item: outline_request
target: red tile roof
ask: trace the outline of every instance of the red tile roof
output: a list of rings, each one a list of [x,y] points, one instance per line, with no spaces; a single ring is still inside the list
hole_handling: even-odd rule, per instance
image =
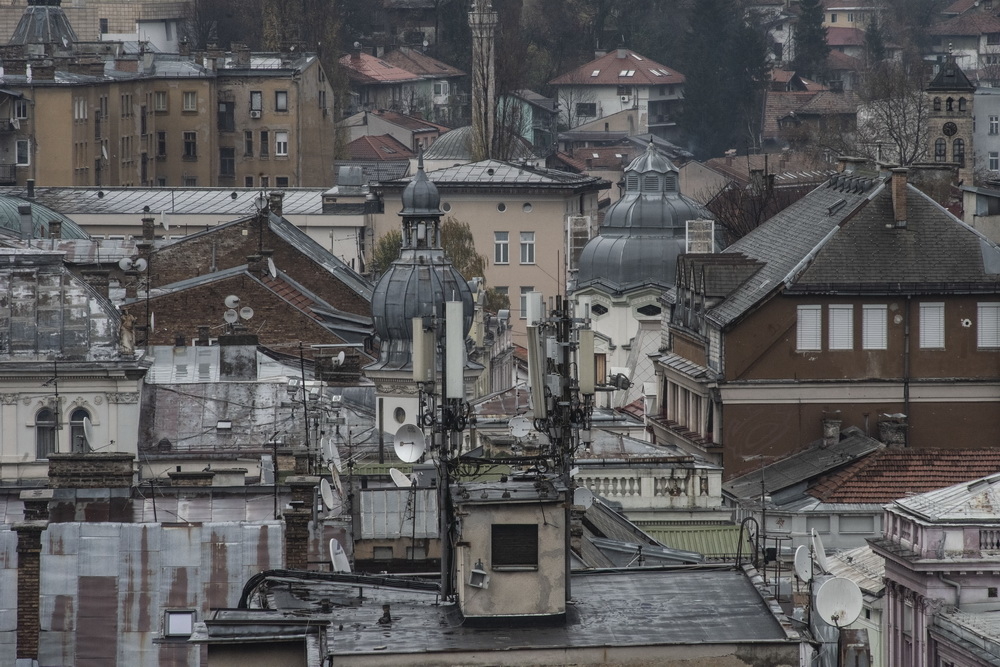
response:
[[[808,490],[809,494],[826,503],[885,503],[910,495],[923,493],[1000,472],[1000,449],[929,449],[887,448],[878,451],[833,473],[819,478]]]
[[[352,80],[371,84],[413,82],[420,81],[421,77],[408,71],[392,65],[383,60],[367,54],[355,52],[341,57],[338,62],[344,67],[348,77]]]
[[[601,86],[616,85],[663,85],[684,83],[686,77],[678,71],[658,63],[627,49],[615,49],[605,55],[550,81],[549,85],[597,85]]]
[[[767,91],[766,95],[762,133],[765,138],[773,138],[779,135],[778,119],[785,117],[802,106],[813,98],[818,93],[809,91],[801,92]]]
[[[827,27],[827,42],[830,47],[849,46],[864,46],[864,33],[861,29],[846,27]]]
[[[978,4],[979,0],[956,0],[950,5],[941,11],[941,14],[952,15],[956,15],[961,14],[973,8]]]
[[[435,59],[418,50],[407,47],[400,48],[384,54],[383,60],[391,65],[398,67],[409,72],[429,78],[446,78],[464,76],[465,72]]]
[[[830,70],[835,71],[842,71],[844,70],[858,72],[863,71],[864,67],[861,59],[853,57],[839,51],[831,50],[827,58],[827,65]]]
[[[928,29],[928,34],[940,36],[978,36],[985,33],[993,33],[1000,32],[1000,19],[987,12],[973,11],[942,22],[931,25]]]
[[[260,279],[263,284],[288,303],[295,307],[312,319],[318,320],[322,319],[312,310],[315,302],[290,283],[280,278],[272,278],[268,275],[264,275]]]
[[[408,160],[416,155],[405,146],[389,134],[377,136],[362,136],[346,145],[350,160]]]

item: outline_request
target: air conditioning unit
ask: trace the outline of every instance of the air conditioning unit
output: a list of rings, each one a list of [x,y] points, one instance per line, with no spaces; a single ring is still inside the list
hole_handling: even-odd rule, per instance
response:
[[[630,99],[628,95],[622,95],[621,94],[620,99],[622,103],[627,103],[629,100]]]
[[[260,119],[261,117],[261,111],[259,110],[251,110],[250,113],[250,118],[253,119]]]

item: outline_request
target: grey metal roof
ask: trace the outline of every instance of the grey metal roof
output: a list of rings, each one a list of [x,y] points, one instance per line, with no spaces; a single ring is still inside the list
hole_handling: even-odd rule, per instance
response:
[[[471,146],[473,128],[469,126],[453,129],[439,136],[425,152],[425,159],[429,161],[436,161],[451,160],[465,162],[470,162],[473,158]],[[518,140],[513,146],[515,153],[511,159],[528,160],[535,157],[530,147]]]
[[[761,468],[730,480],[723,484],[723,491],[731,496],[742,499],[759,498],[763,489],[766,493],[770,494],[803,482],[840,467],[883,446],[878,441],[866,436],[862,430],[856,427],[850,427],[843,430],[839,441],[826,447],[822,447],[822,439],[813,442],[805,449]]]
[[[34,233],[34,238],[48,238],[48,223],[53,220],[59,220],[62,225],[62,238],[69,239],[90,239],[89,235],[74,221],[62,213],[60,207],[54,207],[38,201],[27,199],[17,196],[0,194],[0,233],[11,233],[15,236],[20,236],[20,215],[18,208],[22,205],[30,205]]]
[[[8,43],[12,45],[47,44],[53,44],[58,47],[67,48],[78,40],[77,36],[64,11],[59,4],[52,5],[40,4],[30,4],[25,7],[20,19]]]
[[[142,215],[147,205],[151,214],[170,213],[191,215],[204,214],[224,216],[243,216],[257,212],[256,200],[261,194],[260,189],[234,188],[157,188],[35,187],[33,199],[27,199],[26,187],[21,186],[0,187],[0,194],[20,198],[32,204],[45,206],[68,215],[79,214],[129,214]],[[322,214],[322,194],[329,188],[283,188],[282,211],[287,215]],[[0,204],[7,197],[0,197]]]
[[[960,523],[972,522],[979,523],[1000,523],[1000,474],[995,474],[967,483],[961,483],[933,491],[897,500],[893,503],[894,507],[928,521],[937,522]]]
[[[498,187],[536,187],[556,189],[581,188],[606,189],[610,184],[601,178],[523,164],[491,160],[486,160],[478,162],[439,169],[428,173],[428,177],[440,188],[455,187],[467,185]],[[406,185],[402,180],[395,183]]]

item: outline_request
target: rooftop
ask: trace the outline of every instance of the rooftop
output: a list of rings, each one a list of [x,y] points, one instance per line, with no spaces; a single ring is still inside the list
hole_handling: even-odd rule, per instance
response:
[[[686,81],[684,75],[677,71],[647,58],[627,49],[615,49],[590,62],[555,78],[548,85],[597,85],[602,86],[615,85],[653,85],[682,84]]]

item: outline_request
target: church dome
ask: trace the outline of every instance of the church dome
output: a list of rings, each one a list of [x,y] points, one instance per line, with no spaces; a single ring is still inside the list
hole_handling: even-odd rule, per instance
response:
[[[678,185],[678,169],[650,142],[645,153],[637,157],[625,170],[625,194],[609,207],[598,235],[589,241],[582,251],[578,265],[577,288],[600,284],[617,292],[648,284],[670,286],[674,283],[677,256],[686,251],[686,223],[691,220],[712,218],[711,214],[698,203],[680,193]]]

